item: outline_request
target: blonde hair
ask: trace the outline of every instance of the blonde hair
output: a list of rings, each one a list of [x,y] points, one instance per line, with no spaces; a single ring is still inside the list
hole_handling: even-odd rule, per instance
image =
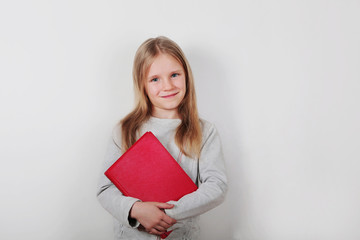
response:
[[[138,132],[143,123],[150,118],[152,110],[152,105],[145,91],[145,79],[149,69],[155,58],[160,54],[168,54],[176,59],[181,64],[185,71],[186,91],[185,95],[178,107],[178,112],[182,121],[176,130],[175,138],[175,142],[183,154],[189,157],[199,157],[200,153],[202,139],[202,135],[197,108],[194,82],[192,72],[189,64],[181,48],[173,41],[165,37],[161,36],[156,38],[150,38],[140,45],[135,55],[133,67],[133,79],[135,95],[135,109],[120,121],[122,134],[122,148],[123,152],[130,148],[136,141],[138,137]]]

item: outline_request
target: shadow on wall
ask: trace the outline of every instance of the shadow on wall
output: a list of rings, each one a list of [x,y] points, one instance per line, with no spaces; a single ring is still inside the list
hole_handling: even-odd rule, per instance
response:
[[[246,205],[244,196],[245,194],[245,176],[244,171],[241,167],[242,163],[242,151],[240,125],[240,110],[239,83],[241,80],[239,76],[229,76],[229,68],[226,61],[221,62],[225,57],[220,54],[217,56],[212,52],[207,51],[204,49],[198,48],[189,50],[187,55],[194,75],[199,111],[201,117],[215,124],[221,136],[228,175],[229,183],[229,190],[225,202],[220,206],[203,215],[201,219],[201,239],[207,240],[216,239],[238,239],[239,236],[234,236],[240,232],[242,223],[244,222]],[[237,71],[232,68],[232,73]]]

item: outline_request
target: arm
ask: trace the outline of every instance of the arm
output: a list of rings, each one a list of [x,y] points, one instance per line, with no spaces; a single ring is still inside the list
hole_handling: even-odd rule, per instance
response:
[[[120,147],[115,143],[114,139],[112,139],[109,144],[105,157],[105,161],[102,173],[101,173],[97,195],[97,197],[101,205],[115,218],[120,222],[125,225],[129,227],[138,227],[139,224],[136,220],[129,218],[129,213],[132,207],[135,202],[139,201],[138,199],[124,196],[108,178],[104,174],[105,171],[120,157],[121,153]]]
[[[187,218],[196,216],[204,213],[219,205],[224,200],[227,189],[227,181],[220,138],[214,126],[210,125],[203,131],[208,133],[204,137],[203,144],[199,161],[200,185],[197,191],[190,194],[186,195],[177,201],[171,201],[168,203],[176,205],[174,208],[165,210],[169,216],[179,221]]]

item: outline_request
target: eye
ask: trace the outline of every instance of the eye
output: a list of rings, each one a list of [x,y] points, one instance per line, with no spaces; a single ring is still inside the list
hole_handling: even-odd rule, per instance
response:
[[[173,78],[175,78],[176,77],[180,75],[178,73],[174,73],[170,76]]]
[[[151,82],[158,82],[160,80],[158,78],[155,78],[151,79]]]

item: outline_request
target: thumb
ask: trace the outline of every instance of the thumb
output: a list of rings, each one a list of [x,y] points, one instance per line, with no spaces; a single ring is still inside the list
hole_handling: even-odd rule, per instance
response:
[[[170,209],[174,207],[174,205],[173,204],[165,203],[157,203],[156,206],[161,209]]]

